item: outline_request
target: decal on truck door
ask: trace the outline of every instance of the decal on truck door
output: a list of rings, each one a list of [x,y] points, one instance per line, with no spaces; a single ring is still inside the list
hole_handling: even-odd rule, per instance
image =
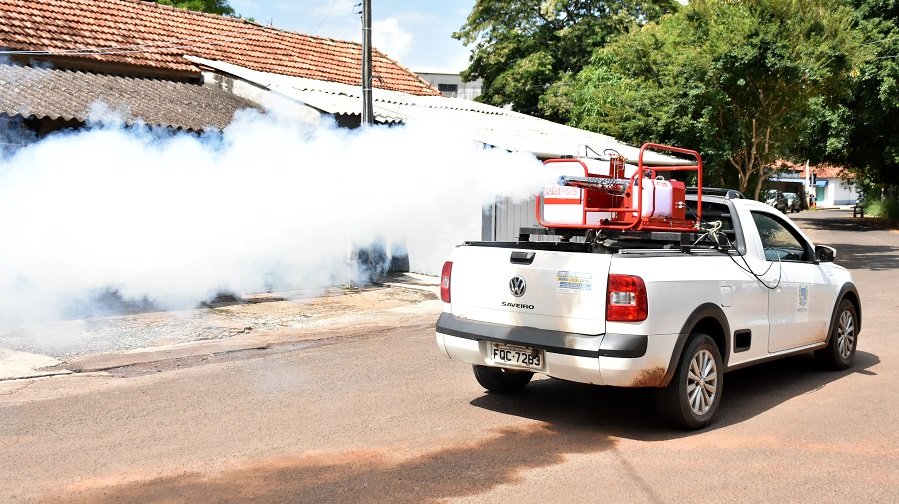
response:
[[[565,293],[578,293],[592,290],[592,274],[588,273],[567,271],[557,271],[556,277],[557,283],[557,291]]]
[[[808,306],[809,300],[809,285],[798,285],[798,293],[796,311],[796,320],[802,322],[807,322],[809,317],[809,310]]]

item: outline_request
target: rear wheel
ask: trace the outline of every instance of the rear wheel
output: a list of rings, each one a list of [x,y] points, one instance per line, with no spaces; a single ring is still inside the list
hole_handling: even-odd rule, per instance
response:
[[[858,318],[857,311],[853,303],[846,299],[842,299],[839,305],[836,321],[831,330],[830,339],[827,347],[815,352],[816,358],[828,368],[836,370],[845,370],[852,364],[856,351],[858,332]]]
[[[709,424],[718,408],[723,388],[723,367],[719,349],[710,336],[700,333],[695,333],[691,337],[682,354],[671,382],[667,387],[659,391],[658,404],[661,415],[675,427],[689,429],[699,429]]]
[[[477,365],[473,365],[473,372],[479,384],[491,392],[506,393],[516,392],[522,390],[530,381],[533,376],[533,372],[521,371],[516,371],[500,368]]]

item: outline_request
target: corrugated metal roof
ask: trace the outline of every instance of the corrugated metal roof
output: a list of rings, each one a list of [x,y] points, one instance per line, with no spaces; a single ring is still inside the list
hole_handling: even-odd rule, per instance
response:
[[[157,125],[198,131],[210,128],[222,129],[230,123],[236,110],[243,108],[259,108],[255,104],[232,94],[206,86],[152,79],[136,78],[52,69],[43,69],[0,63],[0,112],[10,116],[19,115],[30,117],[86,121],[93,107],[101,102],[119,114],[128,125],[140,121],[150,125]]]
[[[512,151],[533,152],[542,157],[558,157],[564,155],[586,155],[585,146],[600,154],[609,148],[630,159],[637,159],[639,148],[624,144],[609,136],[575,128],[501,108],[471,101],[440,96],[416,96],[405,93],[373,89],[375,119],[381,122],[405,122],[417,119],[435,119],[471,136],[473,140]],[[361,89],[356,86],[261,72],[224,62],[186,56],[189,60],[242,79],[330,114],[361,114]],[[650,153],[646,158],[655,160],[670,159]]]

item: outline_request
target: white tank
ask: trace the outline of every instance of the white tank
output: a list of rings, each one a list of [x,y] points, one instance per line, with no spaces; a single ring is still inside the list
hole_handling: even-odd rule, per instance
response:
[[[673,214],[673,188],[668,180],[641,178],[642,192],[642,213],[641,217],[645,218],[652,217],[671,217]],[[632,208],[638,209],[638,200],[635,193],[632,202]]]

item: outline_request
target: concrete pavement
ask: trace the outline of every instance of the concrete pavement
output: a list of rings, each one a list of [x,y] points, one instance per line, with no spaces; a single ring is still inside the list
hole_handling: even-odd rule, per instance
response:
[[[45,353],[4,348],[4,335],[0,333],[0,381],[23,379],[71,373],[95,372],[162,361],[224,355],[268,348],[272,345],[332,337],[329,327],[341,327],[358,322],[359,314],[363,312],[375,317],[402,316],[404,308],[439,295],[438,278],[408,273],[394,275],[372,287],[364,289],[328,289],[323,297],[292,296],[288,293],[270,293],[263,296],[250,296],[251,304],[220,305],[214,308],[199,308],[190,312],[137,314],[105,317],[99,322],[87,324],[83,321],[50,322],[44,325],[34,324],[18,331],[14,328],[5,330],[5,341],[10,344],[36,333],[55,333],[64,325],[67,339],[77,341],[81,338],[76,333],[87,325],[96,333],[95,326],[102,324],[107,329],[109,341],[117,339],[117,333],[142,325],[162,325],[180,343],[159,343],[116,351],[95,352],[52,355],[57,346],[36,344],[39,350],[45,346]],[[211,339],[209,327],[221,327]],[[299,311],[301,323],[294,321]],[[100,344],[99,348],[116,348]]]

